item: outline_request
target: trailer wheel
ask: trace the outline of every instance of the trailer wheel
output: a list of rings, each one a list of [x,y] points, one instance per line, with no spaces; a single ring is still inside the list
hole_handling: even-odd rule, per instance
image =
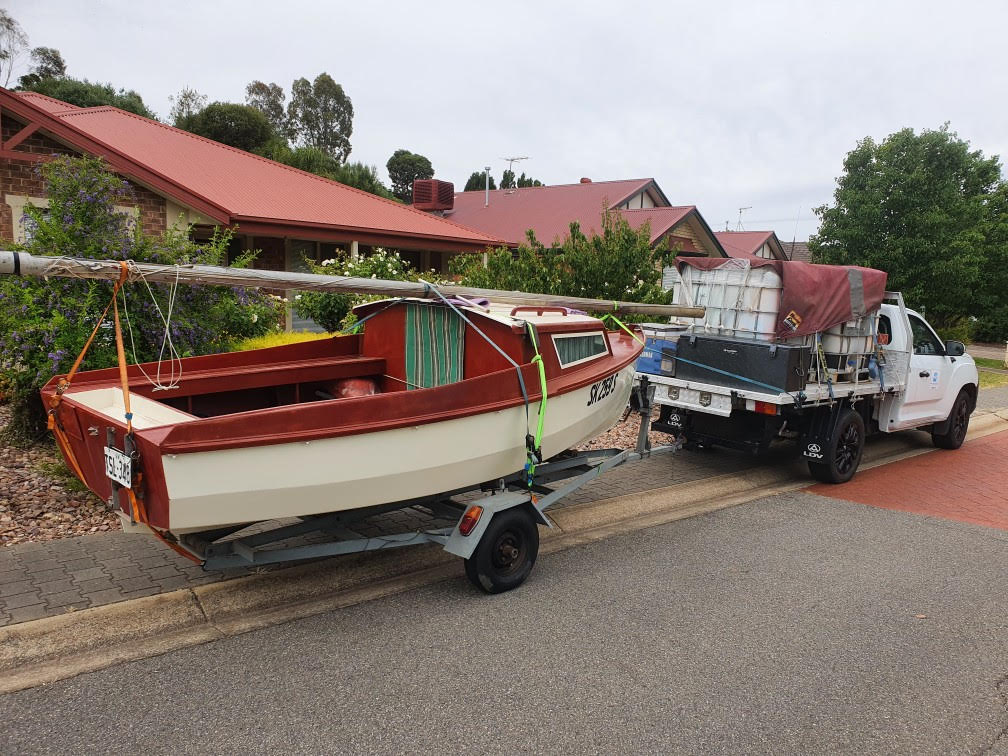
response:
[[[823,462],[809,462],[808,466],[812,477],[819,481],[829,483],[844,483],[851,479],[859,466],[863,452],[865,437],[865,427],[861,415],[850,407],[841,412],[834,431],[826,446]]]
[[[497,513],[491,521],[472,556],[464,562],[467,577],[474,585],[487,593],[494,594],[514,589],[523,583],[530,573],[537,557],[539,545],[538,526],[526,507],[520,506]]]
[[[952,407],[947,423],[947,430],[943,433],[932,433],[932,440],[934,445],[939,448],[954,450],[960,448],[966,437],[970,415],[969,398],[965,391],[961,391]]]

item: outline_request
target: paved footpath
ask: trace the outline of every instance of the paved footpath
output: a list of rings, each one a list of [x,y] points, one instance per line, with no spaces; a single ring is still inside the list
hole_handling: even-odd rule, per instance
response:
[[[222,571],[208,571],[164,546],[151,535],[118,532],[0,547],[0,627],[188,587],[235,578],[269,569],[282,569],[281,565]],[[744,454],[728,453],[681,453],[623,465],[598,478],[557,505],[561,507],[607,499],[752,468],[758,462]],[[448,521],[438,520],[415,508],[383,514],[354,525],[352,529],[367,537],[448,526]]]
[[[954,520],[1008,530],[1008,431],[968,441],[960,450],[942,450],[859,472],[854,479],[844,485],[815,485],[806,490],[819,495],[895,510]]]
[[[20,544],[0,548],[0,626],[8,625],[203,584],[231,579],[281,566],[273,566],[210,572],[173,552],[151,536],[139,534],[107,533],[38,543]],[[563,500],[557,507],[572,506],[743,471],[760,464],[748,455],[721,450],[695,453],[683,452],[628,464],[609,472]],[[386,513],[354,526],[355,530],[368,537],[445,526],[446,521],[438,521],[416,509]],[[980,392],[979,410],[1008,407],[1008,386]],[[908,436],[908,443],[930,445],[925,435],[918,434],[924,441]],[[855,481],[872,471],[861,471]]]

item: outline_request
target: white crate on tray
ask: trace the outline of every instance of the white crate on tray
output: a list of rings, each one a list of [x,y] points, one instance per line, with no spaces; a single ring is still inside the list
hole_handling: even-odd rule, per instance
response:
[[[692,304],[706,308],[705,319],[691,321],[685,331],[690,334],[727,337],[796,345],[814,346],[814,336],[777,339],[776,334],[783,285],[780,275],[770,266],[751,266],[748,260],[734,259],[716,268],[705,270],[684,266],[677,281],[675,276],[666,276],[666,281],[672,281],[673,301],[679,304]],[[874,347],[872,322],[879,314],[875,311],[865,316],[832,327],[821,334],[823,349],[829,355],[855,355],[871,353]],[[862,360],[850,360],[852,366],[860,367]]]

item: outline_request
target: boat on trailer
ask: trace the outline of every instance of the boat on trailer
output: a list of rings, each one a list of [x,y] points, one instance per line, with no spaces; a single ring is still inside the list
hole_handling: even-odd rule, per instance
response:
[[[536,349],[545,371],[548,417],[541,440],[541,458],[548,459],[605,431],[619,419],[626,407],[641,346],[631,333],[607,330],[598,319],[562,309],[472,305],[406,299],[368,304],[357,311],[368,319],[361,333],[264,349],[183,359],[175,388],[160,391],[144,378],[157,364],[128,367],[136,468],[124,473],[123,485],[142,472],[142,499],[150,526],[177,535],[287,517],[302,517],[405,500],[505,478],[523,469],[527,459],[527,438],[536,423],[542,399]],[[117,463],[123,471],[132,466],[114,453],[126,451],[123,396],[118,369],[79,372],[57,406],[56,418],[90,489],[129,516],[132,506],[125,491],[114,489]],[[63,376],[56,376],[41,390],[46,407],[52,405]],[[355,385],[362,396],[340,396]]]
[[[410,284],[280,273],[274,277],[319,290],[377,290],[422,294],[372,302],[356,308],[362,332],[264,349],[186,358],[175,363],[176,378],[166,387],[149,380],[159,364],[127,365],[120,345],[120,367],[55,376],[41,390],[61,452],[86,485],[121,515],[125,527],[146,527],[173,548],[208,567],[233,567],[432,542],[466,559],[466,571],[471,581],[489,593],[514,588],[530,573],[538,548],[537,524],[550,525],[543,511],[568,493],[619,463],[650,454],[644,429],[649,417],[648,392],[637,389],[642,428],[638,450],[604,450],[578,454],[568,451],[607,430],[624,415],[634,383],[635,363],[645,344],[637,327],[607,328],[603,320],[562,304],[565,298]],[[0,274],[119,279],[116,289],[132,277],[157,282],[216,283],[257,286],[270,283],[262,271],[35,257],[0,251]],[[380,512],[419,504],[453,516],[455,527],[376,538],[355,538],[345,525]],[[688,314],[693,308],[569,299],[570,304],[661,314]],[[347,531],[325,544],[287,548],[259,548],[298,534]],[[479,490],[486,495],[475,504],[460,505],[449,497]],[[248,525],[281,520],[279,525],[242,537]],[[509,303],[462,296],[490,293]]]

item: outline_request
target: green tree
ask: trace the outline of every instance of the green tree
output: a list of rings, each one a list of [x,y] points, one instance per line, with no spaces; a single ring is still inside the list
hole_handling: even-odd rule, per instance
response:
[[[28,44],[28,38],[19,23],[4,9],[0,9],[0,79],[5,87],[9,86],[13,71]]]
[[[19,89],[27,89],[44,79],[51,78],[59,78],[66,75],[66,65],[60,52],[54,48],[38,47],[32,50],[30,54],[32,66],[28,73],[20,77],[18,84]]]
[[[648,223],[635,230],[617,212],[605,210],[601,220],[601,233],[584,234],[577,223],[570,224],[570,232],[559,247],[548,248],[539,242],[531,230],[527,232],[527,242],[514,251],[505,247],[491,251],[485,268],[479,255],[459,255],[452,262],[452,272],[461,276],[463,284],[476,287],[625,301],[667,303],[671,295],[661,289],[662,268],[669,254],[666,250],[651,248]]]
[[[386,166],[392,186],[392,193],[403,202],[410,203],[412,199],[412,190],[414,181],[418,179],[431,179],[434,175],[434,170],[428,158],[404,149],[397,149],[387,162]]]
[[[843,175],[839,176],[833,204],[814,209],[821,222],[819,232],[808,240],[813,260],[824,263],[862,265],[886,270],[889,275],[889,288],[902,291],[911,306],[925,307],[928,317],[937,328],[951,329],[970,315],[981,315],[984,304],[977,295],[987,271],[985,263],[992,257],[993,199],[1004,189],[998,157],[986,158],[944,125],[939,130],[925,130],[918,134],[908,127],[878,142],[866,137],[845,158]]]
[[[311,83],[305,78],[298,79],[292,84],[290,101],[287,107],[287,119],[288,135],[297,145],[315,147],[324,151],[341,163],[345,162],[351,151],[352,122],[354,113],[351,100],[344,92],[342,86],[338,84],[326,73],[322,73]]]
[[[530,177],[526,177],[524,171],[518,178],[515,185],[519,188],[536,187],[543,186],[542,182],[536,179]]]
[[[120,212],[119,207],[132,202],[132,188],[122,179],[106,171],[100,159],[61,156],[39,167],[47,187],[48,209],[26,207],[25,220],[28,241],[21,248],[33,254],[106,259],[127,259],[147,262],[225,265],[230,232],[218,233],[208,244],[198,245],[189,239],[189,228],[171,229],[157,238],[143,235],[133,214]],[[36,440],[44,434],[45,416],[38,390],[51,377],[68,371],[110,298],[111,282],[54,278],[43,280],[0,277],[0,382],[4,382],[11,401],[11,419],[4,434],[22,443]],[[157,360],[167,337],[181,356],[226,351],[233,342],[274,330],[278,322],[278,300],[255,291],[225,287],[180,287],[172,302],[169,327],[165,325],[145,285],[125,287],[121,296],[127,349],[140,361]],[[95,369],[116,365],[114,340],[111,331],[101,330],[88,353],[82,368]],[[154,299],[163,312],[168,313],[169,287],[153,285]],[[254,255],[245,254],[236,263],[248,264]]]
[[[246,86],[246,104],[259,110],[265,115],[278,135],[287,136],[288,128],[285,106],[286,95],[282,87],[275,83],[268,84],[255,79]]]
[[[466,183],[463,191],[477,191],[486,189],[486,185],[487,171],[478,171],[472,173]],[[489,190],[496,190],[497,188],[494,178],[490,175]]]
[[[243,104],[214,102],[197,113],[183,119],[179,122],[178,127],[195,134],[250,152],[256,152],[276,137],[271,125],[265,116],[255,108]]]
[[[208,98],[193,88],[185,87],[176,95],[169,96],[170,108],[169,119],[174,126],[179,127],[206,107]]]
[[[500,186],[501,189],[512,189],[516,187],[515,180],[515,175],[512,169],[505,169],[502,175]]]
[[[85,79],[81,80],[68,77],[42,79],[26,89],[46,95],[80,107],[91,107],[108,105],[140,115],[144,117],[154,119],[155,115],[147,108],[139,94],[132,90],[116,89],[110,84],[93,83]]]
[[[387,199],[397,199],[388,188],[380,180],[375,166],[357,162],[352,163],[346,163],[336,168],[329,177],[341,183]]]

